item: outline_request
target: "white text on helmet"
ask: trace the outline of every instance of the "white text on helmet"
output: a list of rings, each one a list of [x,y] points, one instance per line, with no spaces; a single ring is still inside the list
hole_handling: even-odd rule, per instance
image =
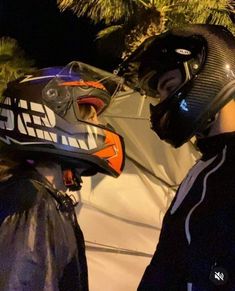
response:
[[[15,124],[17,124],[18,131],[22,134],[48,141],[54,143],[59,143],[58,141],[59,139],[61,144],[71,147],[80,148],[86,150],[93,149],[97,147],[96,139],[95,136],[96,134],[92,132],[90,126],[87,126],[87,136],[86,140],[77,138],[73,136],[65,135],[60,135],[56,133],[49,129],[49,128],[53,129],[56,125],[56,118],[54,113],[51,109],[46,106],[39,103],[32,102],[28,102],[22,99],[15,101],[8,97],[6,97],[3,104],[0,103],[0,129],[12,132],[15,128]],[[17,106],[18,111],[17,113],[11,110]],[[13,102],[16,102],[13,107]],[[6,106],[2,105],[5,104]],[[9,144],[9,138],[8,141]]]

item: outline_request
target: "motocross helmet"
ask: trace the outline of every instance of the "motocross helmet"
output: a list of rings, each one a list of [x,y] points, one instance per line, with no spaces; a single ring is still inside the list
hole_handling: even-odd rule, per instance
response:
[[[45,156],[53,157],[62,164],[65,164],[72,168],[80,168],[84,170],[84,175],[89,175],[101,172],[116,177],[121,173],[124,165],[124,145],[122,137],[113,130],[103,125],[96,125],[80,119],[78,107],[81,103],[91,104],[96,108],[98,115],[107,107],[118,90],[122,83],[122,79],[112,74],[89,65],[79,62],[72,62],[64,67],[54,67],[41,69],[31,74],[20,78],[14,81],[9,83],[0,104],[0,138],[2,142],[1,149],[2,153],[12,151],[16,151],[27,159],[41,159]]]
[[[164,140],[177,148],[189,140],[192,136],[201,134],[206,131],[215,117],[216,113],[235,96],[235,37],[225,28],[217,25],[195,24],[180,28],[176,28],[168,31],[158,36],[154,36],[146,40],[121,66],[120,72],[126,79],[127,84],[133,88],[137,89],[149,96],[157,98],[159,94],[158,90],[159,80],[169,72],[176,70],[180,76],[181,81],[175,86],[174,90],[170,90],[168,95],[165,99],[155,106],[151,105],[150,108],[152,128],[162,140]]]

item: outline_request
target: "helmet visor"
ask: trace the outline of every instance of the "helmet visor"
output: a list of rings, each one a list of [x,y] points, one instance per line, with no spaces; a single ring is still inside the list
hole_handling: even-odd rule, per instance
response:
[[[166,73],[178,69],[182,77],[182,84],[193,77],[200,69],[204,61],[205,43],[204,39],[200,36],[196,35],[190,36],[190,40],[186,37],[175,35],[168,32],[167,33],[147,39],[133,54],[130,58],[125,61],[121,66],[121,73],[129,86],[142,92],[151,97],[159,97],[158,86],[159,78]]]
[[[120,89],[123,83],[123,79],[115,75],[92,66],[79,62],[74,61],[65,66],[45,87],[42,92],[42,96],[45,103],[55,112],[60,116],[64,116],[73,103],[84,104],[90,104],[94,106],[98,114],[102,112],[110,103],[113,97]],[[78,120],[79,116],[77,116]]]
[[[171,52],[166,48],[161,50],[158,55],[156,55],[154,63],[150,64],[146,59],[139,68],[139,84],[141,88],[148,96],[155,97],[161,97],[164,99],[168,97],[174,91],[178,89],[188,81],[192,79],[198,72],[201,67],[204,56],[203,49],[200,53],[196,53],[182,46],[182,48],[174,48]]]

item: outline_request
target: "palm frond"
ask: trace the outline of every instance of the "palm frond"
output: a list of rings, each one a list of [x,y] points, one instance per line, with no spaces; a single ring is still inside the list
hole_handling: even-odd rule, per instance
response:
[[[99,39],[107,36],[111,34],[112,33],[114,33],[123,28],[123,25],[114,25],[110,26],[104,29],[100,30],[98,34],[97,35],[97,39]]]
[[[13,39],[8,37],[4,37],[0,38],[0,95],[6,87],[7,83],[23,75],[24,73],[29,72],[33,70],[33,61],[26,58],[24,53],[23,51],[19,46],[16,40]]]
[[[123,50],[123,57],[127,56],[149,36],[161,33],[174,26],[180,26],[189,23],[209,23],[222,25],[226,27],[233,33],[235,33],[235,28],[230,16],[235,10],[235,0],[157,0],[73,0],[57,0],[61,9],[70,8],[79,16],[86,15],[95,22],[103,21],[109,26],[98,34],[98,38],[106,37],[110,34],[120,33],[121,30],[124,30],[126,34],[125,47]]]
[[[114,0],[93,0],[89,1],[83,0],[79,1],[71,0],[57,0],[58,6],[61,10],[70,9],[74,11],[78,16],[86,16],[96,23],[102,21],[103,21],[107,24],[117,21],[121,19],[127,19],[134,13],[133,6],[135,5],[134,1],[118,0],[112,1]]]

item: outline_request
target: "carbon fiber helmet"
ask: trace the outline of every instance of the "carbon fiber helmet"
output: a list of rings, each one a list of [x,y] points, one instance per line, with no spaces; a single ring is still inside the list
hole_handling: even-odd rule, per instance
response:
[[[117,91],[122,82],[121,78],[109,73],[86,64],[79,62],[72,62],[64,67],[56,67],[46,68],[36,71],[30,75],[22,77],[14,81],[9,83],[0,104],[0,138],[2,142],[1,147],[2,155],[8,152],[15,151],[27,159],[42,159],[43,156],[49,156],[73,168],[79,168],[84,169],[84,173],[92,173],[100,172],[114,176],[118,176],[122,171],[124,164],[124,145],[122,137],[112,130],[105,126],[92,124],[83,120],[79,117],[78,104],[85,103],[91,104],[96,108],[98,113],[101,113],[109,104],[113,96]]]
[[[171,91],[167,98],[155,106],[150,105],[152,128],[159,137],[175,147],[179,147],[193,136],[204,132],[208,127],[218,111],[235,96],[235,38],[227,29],[221,26],[201,24],[197,24],[171,30],[161,35],[152,37],[146,40],[133,54],[129,59],[122,64],[120,73],[124,75],[128,85],[143,92],[152,97],[158,97],[158,83],[161,76],[173,70],[178,70],[181,75],[181,81],[179,85]]]

